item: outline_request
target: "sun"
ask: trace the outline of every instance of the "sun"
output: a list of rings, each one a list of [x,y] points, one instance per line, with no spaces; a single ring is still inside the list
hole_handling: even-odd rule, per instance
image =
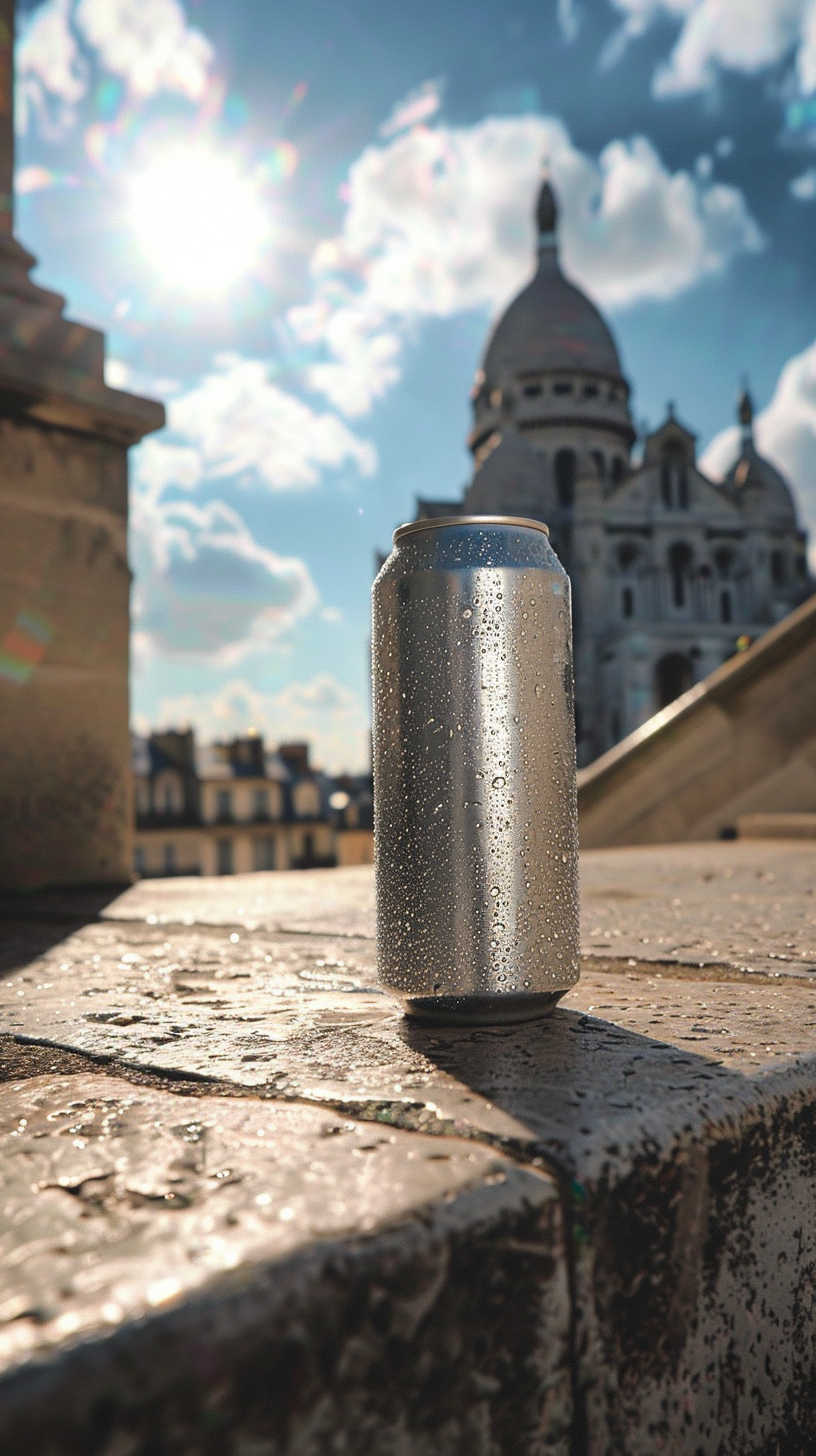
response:
[[[270,232],[269,217],[252,180],[242,174],[232,158],[201,148],[179,147],[156,158],[133,179],[130,190],[131,218],[138,243],[166,286],[203,294],[221,294],[251,271]]]

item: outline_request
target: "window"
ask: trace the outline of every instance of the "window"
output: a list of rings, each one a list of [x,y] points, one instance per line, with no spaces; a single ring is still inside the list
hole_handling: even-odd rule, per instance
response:
[[[295,814],[301,818],[308,818],[317,817],[320,812],[320,796],[318,787],[312,780],[302,780],[294,786],[292,795]]]
[[[667,446],[663,453],[661,464],[660,477],[661,500],[666,509],[688,509],[690,504],[688,469],[681,452],[677,447]]]
[[[229,789],[219,789],[216,793],[216,818],[223,822],[231,820],[233,812],[232,807],[232,791]]]
[[[150,810],[150,790],[149,783],[142,780],[137,780],[136,785],[136,808],[138,814],[143,815],[149,814]]]
[[[134,850],[134,870],[137,875],[144,876],[146,872],[146,856],[144,847],[138,844]]]
[[[163,771],[157,777],[154,784],[154,802],[157,812],[166,815],[172,815],[180,812],[183,804],[183,792],[181,780],[174,774]]]
[[[734,566],[735,556],[734,551],[729,547],[722,547],[717,550],[714,555],[714,563],[717,570],[722,576],[728,576]]]
[[[629,571],[635,562],[639,554],[639,550],[637,544],[631,541],[625,541],[618,547],[617,554],[617,559],[620,569],[625,572]]]
[[[693,554],[690,547],[684,542],[673,544],[668,553],[668,564],[671,577],[673,605],[677,608],[682,608],[686,605],[688,580],[693,559]]]
[[[671,509],[673,501],[672,494],[672,487],[671,466],[665,458],[661,465],[661,499],[663,504],[666,509]]]
[[[553,391],[555,395],[563,396],[570,395],[573,391],[573,386],[571,382],[563,381],[559,381],[554,384]]]
[[[723,623],[731,623],[732,619],[732,603],[731,592],[727,589],[720,592],[720,618]]]
[[[315,857],[314,840],[314,835],[310,832],[304,835],[303,842],[303,856],[304,862],[308,864],[313,862]]]
[[[601,482],[605,484],[606,473],[604,453],[598,450],[592,450],[591,456]]]
[[[782,586],[785,582],[786,575],[784,554],[780,550],[775,550],[771,552],[770,562],[771,568],[771,575],[774,586]]]
[[[663,709],[693,686],[693,668],[690,658],[684,654],[672,653],[666,655],[657,662],[655,670],[656,691],[659,709]]]
[[[622,597],[622,614],[624,618],[631,618],[634,613],[634,600],[632,588],[627,586],[623,588]]]
[[[599,391],[597,384],[585,384],[583,391],[585,398],[597,398]]]
[[[221,875],[233,873],[233,843],[231,839],[219,839],[216,846],[217,856],[217,873]]]
[[[253,796],[253,817],[257,820],[263,820],[270,818],[270,801],[268,789],[265,788],[255,789]]]
[[[170,875],[174,874],[176,869],[176,852],[174,844],[169,843],[164,845],[163,858],[164,870],[165,874]]]
[[[542,392],[542,387],[540,383],[536,382],[530,382],[524,386],[523,391],[524,395],[529,398],[539,397]]]
[[[554,461],[555,483],[559,505],[564,508],[571,508],[574,503],[574,491],[576,471],[576,460],[575,453],[567,448],[556,452]]]
[[[612,463],[612,481],[615,486],[619,485],[623,480],[625,473],[625,462],[621,456],[614,456]]]
[[[253,862],[255,871],[267,871],[274,870],[276,866],[275,839],[273,835],[266,835],[255,839],[253,846]]]

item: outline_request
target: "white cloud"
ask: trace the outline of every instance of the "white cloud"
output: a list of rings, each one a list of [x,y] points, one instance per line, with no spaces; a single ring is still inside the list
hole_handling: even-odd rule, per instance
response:
[[[789,190],[796,199],[803,202],[809,202],[816,199],[816,168],[809,168],[798,177],[791,181]]]
[[[699,463],[703,472],[716,482],[721,480],[739,456],[740,444],[740,428],[735,425],[724,428],[714,437],[700,457]]]
[[[816,342],[808,348],[788,361],[781,371],[772,399],[755,421],[755,436],[758,449],[776,464],[793,486],[803,521],[811,533],[811,558],[816,569]],[[735,426],[715,437],[700,460],[702,467],[715,478],[721,478],[737,457],[739,446],[739,431]]]
[[[550,166],[562,203],[562,249],[566,270],[605,307],[623,307],[644,299],[669,298],[725,266],[738,252],[759,248],[763,240],[738,190],[683,171],[671,174],[647,138],[611,142],[595,160],[577,149],[559,120],[531,115],[487,119],[471,127],[417,127],[382,145],[368,147],[350,168],[348,206],[340,236],[321,244],[314,255],[315,295],[310,305],[290,311],[289,320],[300,340],[326,351],[307,374],[308,383],[348,415],[362,414],[399,376],[398,358],[403,338],[421,318],[449,316],[467,309],[498,310],[530,275],[533,257],[533,203],[543,164]]]
[[[132,539],[136,568],[134,650],[141,659],[156,654],[229,666],[279,642],[295,623],[316,608],[320,599],[305,563],[297,558],[283,557],[259,545],[237,512],[217,499],[201,506],[188,501],[161,502],[150,496],[136,494],[132,518]]]
[[[77,0],[45,0],[22,21],[16,49],[16,117],[18,129],[25,133],[34,115],[44,135],[52,139],[60,138],[75,120],[76,108],[88,89],[91,58],[101,70],[122,79],[132,97],[143,100],[163,91],[197,101],[206,93],[214,58],[213,46],[200,30],[188,24],[180,0]]]
[[[557,0],[556,11],[558,24],[565,41],[572,42],[576,37],[580,28],[580,17],[575,0]]]
[[[199,100],[205,92],[214,55],[213,48],[201,31],[188,25],[182,6],[175,0],[79,0],[75,15],[77,27],[105,70],[123,80],[133,96],[144,99],[162,91],[180,94],[192,100]]]
[[[148,437],[132,453],[134,488],[138,496],[157,502],[167,488],[172,486],[186,490],[195,490],[202,481],[204,472],[200,453],[194,446],[175,444],[162,437]]]
[[[438,80],[428,80],[395,106],[390,117],[380,128],[380,135],[385,138],[389,138],[410,127],[426,121],[440,110],[441,104],[442,81]]]
[[[231,477],[263,484],[274,490],[307,487],[317,482],[321,470],[351,462],[368,474],[377,464],[373,447],[357,439],[335,414],[319,414],[269,381],[266,365],[225,355],[198,386],[170,401],[170,435],[147,438],[134,452],[131,524],[136,577],[134,650],[141,659],[158,654],[228,666],[282,641],[296,622],[319,606],[319,596],[304,561],[283,557],[259,544],[235,509],[218,499],[202,505],[179,497],[179,491],[193,492],[208,480]]]
[[[318,482],[322,470],[353,464],[362,475],[373,475],[377,461],[373,444],[359,439],[335,413],[319,413],[269,380],[268,365],[227,353],[216,358],[214,369],[192,390],[171,400],[168,407],[169,427],[183,442],[182,455],[162,442],[151,442],[147,467],[153,474],[166,472],[165,484],[175,483],[191,489],[196,483],[192,451],[198,459],[199,480],[236,476],[262,483],[272,490],[311,487]]]
[[[319,674],[308,681],[292,681],[278,693],[262,693],[244,679],[231,680],[211,693],[182,695],[162,700],[156,719],[162,724],[191,723],[203,741],[227,738],[244,732],[251,727],[264,734],[269,746],[273,746],[282,741],[308,741],[312,746],[314,763],[332,772],[365,770],[369,760],[369,729],[367,713],[357,696],[330,674]]]
[[[23,133],[28,129],[32,115],[36,116],[43,134],[52,139],[60,137],[73,122],[76,105],[86,92],[87,69],[70,26],[70,0],[48,0],[20,22],[19,36],[15,49],[16,91],[15,101],[16,127]]]
[[[816,89],[816,0],[613,0],[625,17],[624,25],[607,49],[606,61],[615,61],[629,39],[642,35],[657,19],[668,16],[681,22],[680,34],[666,62],[658,68],[654,81],[655,94],[665,96],[704,90],[714,82],[719,68],[753,74],[783,59],[789,53],[794,51],[797,76],[802,91],[807,94]]]

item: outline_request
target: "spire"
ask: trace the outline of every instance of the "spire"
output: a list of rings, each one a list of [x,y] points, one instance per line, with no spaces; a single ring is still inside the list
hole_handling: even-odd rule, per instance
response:
[[[556,198],[548,177],[545,176],[540,189],[536,209],[536,219],[538,234],[538,249],[539,253],[546,249],[555,249],[558,209]]]
[[[742,429],[742,442],[743,450],[753,445],[753,402],[747,386],[744,384],[738,403],[738,419]]]

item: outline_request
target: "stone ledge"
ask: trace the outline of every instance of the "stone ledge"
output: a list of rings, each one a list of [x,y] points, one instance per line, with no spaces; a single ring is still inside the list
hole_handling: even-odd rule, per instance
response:
[[[139,884],[80,929],[19,919],[0,990],[8,1056],[4,1096],[9,1143],[22,1157],[3,1160],[4,1176],[22,1166],[10,1243],[27,1248],[20,1230],[34,1223],[33,1254],[5,1269],[7,1371],[0,1395],[0,1430],[24,1433],[30,1452],[73,1453],[96,1396],[73,1418],[44,1417],[30,1392],[51,1390],[52,1413],[80,1386],[116,1392],[102,1453],[198,1452],[201,1401],[188,1336],[202,1309],[229,1332],[244,1319],[250,1287],[295,1279],[303,1312],[265,1302],[244,1351],[256,1341],[252,1428],[239,1425],[236,1376],[226,1376],[222,1449],[247,1456],[326,1450],[330,1428],[348,1451],[770,1454],[810,1451],[816,1426],[816,1345],[810,1271],[816,1265],[816,857],[810,844],[702,844],[585,854],[585,967],[579,984],[547,1023],[459,1032],[407,1024],[375,984],[371,872],[364,869]],[[407,1277],[437,1219],[462,1216],[462,1247],[477,1250],[491,1277],[480,1285],[465,1253],[448,1283],[427,1286],[427,1305],[408,1353],[393,1343],[391,1314],[370,1334],[330,1303],[329,1333],[317,1336],[326,1257],[365,1273],[367,1301],[382,1287],[378,1250]],[[274,1340],[304,1329],[299,1358],[310,1370],[305,1406],[293,1409]],[[128,1353],[173,1348],[155,1404],[138,1393],[148,1355],[134,1353],[131,1385],[111,1372],[130,1369]],[[163,1447],[150,1446],[150,1411],[195,1410]],[[522,1314],[523,1339],[509,1353],[504,1330],[515,1300],[526,1310],[534,1283],[538,1320]],[[406,1361],[398,1398],[380,1401],[383,1361]],[[505,1236],[503,1219],[530,1218],[547,1234]],[[432,1397],[433,1371],[457,1396],[444,1409]],[[435,1334],[464,1354],[450,1377]],[[207,1346],[235,1370],[228,1333]],[[88,1246],[60,1251],[59,1238],[80,1229]],[[49,1113],[77,1105],[80,1131]],[[458,1324],[444,1301],[473,1296]],[[479,1328],[486,1365],[461,1330]],[[196,1170],[201,1144],[212,1145],[214,1159]],[[329,1411],[326,1425],[310,1427],[310,1410]]]

